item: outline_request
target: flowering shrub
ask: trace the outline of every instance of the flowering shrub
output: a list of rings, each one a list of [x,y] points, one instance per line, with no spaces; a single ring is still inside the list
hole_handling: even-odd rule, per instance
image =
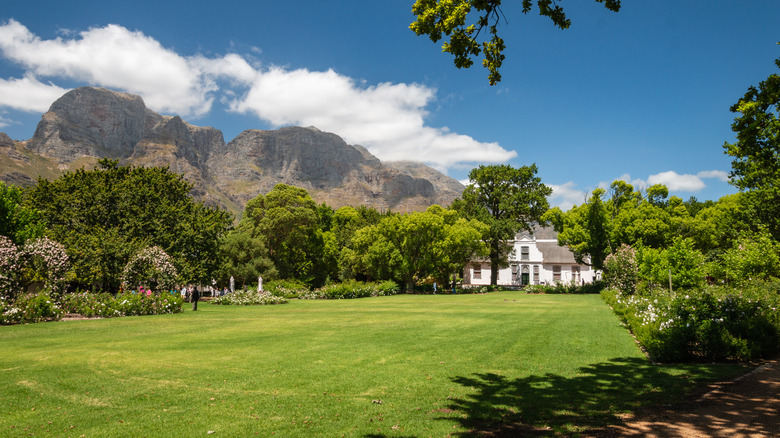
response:
[[[758,287],[753,290],[738,290],[719,288],[710,288],[700,291],[690,291],[675,295],[659,292],[646,296],[630,295],[615,289],[607,289],[601,295],[633,333],[652,358],[659,361],[708,360],[751,360],[767,356],[777,352],[780,338],[780,321],[777,310],[780,305],[780,298],[776,292]]]
[[[390,296],[398,294],[400,292],[400,288],[398,284],[393,281],[389,280],[378,284],[375,286],[377,291],[377,296]]]
[[[22,249],[21,256],[25,259],[27,267],[32,270],[34,279],[41,279],[44,283],[44,291],[56,293],[62,292],[63,287],[65,283],[66,274],[70,268],[70,262],[63,245],[46,237],[44,237],[27,242]]]
[[[62,245],[45,237],[29,241],[20,250],[6,236],[0,236],[0,295],[11,301],[22,288],[22,276],[26,276],[28,281],[42,281],[44,285],[44,292],[51,293],[57,293],[61,292],[65,283],[66,274],[70,268],[69,259]]]
[[[11,305],[6,298],[0,296],[0,325],[4,325],[18,323],[21,321],[21,310]]]
[[[122,276],[122,283],[128,288],[133,289],[143,285],[147,285],[153,290],[170,290],[174,288],[178,274],[176,268],[173,266],[171,257],[163,250],[160,247],[154,246],[142,250],[132,257],[125,267]]]
[[[48,293],[43,292],[36,294],[26,294],[19,296],[12,305],[8,300],[0,298],[0,324],[32,323],[36,322],[61,319],[62,315],[66,313],[72,313],[90,317],[114,317],[136,315],[149,315],[178,313],[182,311],[183,300],[179,294],[162,294],[149,296],[141,294],[126,293],[115,297],[107,293],[93,293],[83,292],[67,294],[63,296],[61,304],[57,304]]]
[[[469,294],[483,294],[491,292],[499,291],[503,290],[503,286],[493,285],[465,285],[458,289],[458,293]]]
[[[636,290],[638,279],[639,270],[637,260],[637,254],[635,249],[630,246],[624,244],[605,259],[604,265],[605,269],[604,278],[609,287],[615,288],[626,294],[633,294]]]
[[[327,299],[327,298],[324,292],[320,289],[310,291],[306,291],[298,295],[298,298],[301,299],[313,300],[322,299]]]
[[[104,317],[121,316],[115,305],[115,299],[113,295],[106,293],[77,292],[66,294],[63,298],[62,306],[66,313],[78,314],[87,317]]]
[[[0,300],[0,324],[35,323],[43,321],[56,320],[61,318],[63,311],[46,291],[35,294],[24,294],[19,296],[11,306],[5,299]]]
[[[275,280],[266,283],[264,289],[274,295],[290,299],[298,298],[310,292],[308,287],[304,283],[293,280]]]
[[[260,305],[283,304],[289,302],[285,298],[274,295],[267,291],[259,293],[249,290],[251,291],[238,291],[221,296],[209,301],[211,304],[220,305]]]
[[[595,294],[600,292],[604,287],[604,283],[600,281],[596,281],[596,282],[579,285],[572,284],[556,283],[553,285],[529,285],[524,287],[524,291],[529,294],[533,293],[546,294]]]
[[[325,286],[319,289],[321,296],[325,299],[349,299],[370,297],[375,290],[371,285],[361,282],[353,281],[351,282],[335,284]]]
[[[183,300],[179,294],[172,294],[166,293],[149,295],[141,294],[125,293],[115,297],[115,304],[116,316],[130,316],[151,315],[181,313],[182,309]]]
[[[73,313],[89,317],[114,317],[136,315],[147,315],[181,313],[183,300],[179,294],[167,294],[151,295],[126,293],[116,296],[106,293],[99,293],[80,292],[64,295],[62,307],[66,313]]]
[[[348,299],[383,296],[389,296],[397,294],[400,289],[396,282],[386,281],[382,283],[366,283],[355,281],[329,285],[316,290],[299,295],[299,299]]]
[[[19,288],[17,275],[20,269],[19,262],[19,252],[16,246],[10,239],[5,236],[0,236],[0,299],[6,298],[10,299],[14,297]]]

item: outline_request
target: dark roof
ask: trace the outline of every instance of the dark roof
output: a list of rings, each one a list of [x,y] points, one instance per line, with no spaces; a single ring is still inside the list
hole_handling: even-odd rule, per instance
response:
[[[573,253],[565,246],[560,246],[555,242],[537,242],[536,246],[543,253],[543,262],[546,264],[576,264]]]
[[[538,225],[534,225],[532,228],[532,232],[530,233],[524,230],[516,234],[516,239],[518,240],[524,236],[528,236],[536,239],[537,240],[557,240],[557,232],[551,227],[541,227]]]

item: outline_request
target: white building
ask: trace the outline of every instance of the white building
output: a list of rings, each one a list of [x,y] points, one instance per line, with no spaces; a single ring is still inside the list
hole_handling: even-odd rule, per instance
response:
[[[509,242],[513,248],[509,255],[509,266],[499,270],[497,284],[507,286],[515,286],[562,283],[569,284],[573,282],[578,285],[586,283],[591,283],[598,278],[598,273],[590,266],[577,263],[572,252],[568,248],[557,245],[557,233],[551,228],[535,227],[532,233],[522,232],[516,235],[514,240]],[[466,265],[464,272],[464,285],[490,285],[491,265],[490,260],[475,260]]]

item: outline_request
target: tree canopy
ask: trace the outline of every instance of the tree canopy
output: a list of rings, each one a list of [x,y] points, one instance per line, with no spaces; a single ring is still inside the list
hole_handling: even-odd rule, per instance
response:
[[[459,68],[468,68],[473,65],[473,58],[483,54],[482,64],[489,72],[488,79],[491,86],[501,81],[500,69],[505,58],[504,52],[506,45],[503,38],[499,36],[499,25],[504,15],[501,8],[501,0],[416,0],[412,8],[417,20],[410,25],[410,29],[418,35],[426,35],[436,44],[444,35],[450,39],[442,44],[442,51],[454,55],[454,65]],[[560,29],[570,28],[571,21],[556,0],[537,0],[536,5],[540,15],[547,17]],[[620,0],[596,0],[610,10],[616,12],[620,10]],[[522,0],[522,13],[527,14],[534,9],[532,0]]]
[[[18,245],[23,244],[27,240],[43,236],[45,227],[38,212],[22,204],[23,194],[21,188],[11,185],[7,185],[0,180],[0,235],[8,237],[13,242]]]
[[[487,226],[476,220],[468,220],[460,217],[457,212],[434,205],[425,211],[399,215],[388,215],[377,224],[358,229],[353,238],[352,246],[348,251],[347,261],[353,266],[352,271],[363,273],[377,279],[400,279],[408,292],[413,290],[418,281],[431,276],[442,285],[449,283],[450,276],[459,272],[472,257],[486,255],[486,249],[480,238],[487,232]]]
[[[540,178],[536,176],[537,170],[536,164],[517,168],[507,165],[478,166],[469,173],[471,184],[466,187],[461,198],[453,202],[453,208],[460,212],[464,217],[481,221],[489,227],[488,233],[483,238],[488,247],[491,264],[491,284],[496,285],[499,267],[505,266],[510,247],[505,242],[514,238],[515,234],[522,230],[531,231],[534,223],[543,223],[542,216],[549,208],[547,197],[552,193],[552,189],[542,183]]]
[[[558,233],[558,242],[572,250],[578,262],[590,264],[597,269],[604,269],[604,263],[607,256],[623,244],[633,246],[639,245],[655,248],[663,248],[672,244],[676,237],[688,237],[694,239],[699,245],[699,249],[705,249],[710,241],[707,236],[703,236],[707,227],[698,219],[692,217],[681,199],[677,197],[668,198],[668,189],[662,185],[654,185],[647,188],[644,194],[626,182],[618,180],[612,183],[610,187],[611,197],[604,199],[607,194],[606,190],[600,188],[593,191],[587,202],[564,213],[557,207],[550,210],[544,218],[552,223]]]
[[[220,249],[222,254],[221,280],[226,283],[228,278],[233,277],[240,285],[245,287],[249,283],[253,283],[259,276],[269,280],[278,277],[278,272],[269,257],[264,238],[254,237],[244,229],[236,229],[227,234],[221,243]]]
[[[230,226],[233,217],[226,211],[195,202],[189,194],[192,185],[167,168],[119,166],[117,161],[103,159],[95,169],[67,172],[56,180],[39,179],[36,185],[26,193],[25,204],[39,212],[52,238],[65,246],[72,261],[77,283],[87,287],[97,284],[105,288],[118,289],[124,267],[133,255],[146,247],[157,246],[171,256],[181,280],[207,282],[212,278],[219,264],[218,243]]]
[[[268,256],[281,277],[287,279],[296,278],[312,286],[323,285],[327,277],[335,273],[335,260],[325,265],[325,245],[326,239],[322,227],[323,216],[330,217],[331,213],[323,214],[322,208],[318,206],[305,189],[278,183],[271,191],[264,195],[261,194],[247,203],[238,229],[248,232],[251,237],[262,239],[268,251]]]
[[[733,157],[730,179],[733,184],[746,194],[747,200],[753,212],[760,221],[767,226],[776,240],[780,239],[780,75],[775,73],[759,83],[758,87],[750,86],[744,96],[729,109],[737,114],[731,128],[737,135],[737,142],[724,144],[725,153]],[[774,62],[780,69],[780,57]]]

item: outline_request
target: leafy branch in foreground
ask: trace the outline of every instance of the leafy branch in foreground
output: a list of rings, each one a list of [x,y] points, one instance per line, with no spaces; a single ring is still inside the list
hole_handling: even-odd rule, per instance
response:
[[[444,41],[441,51],[451,53],[454,57],[454,65],[459,68],[469,68],[474,64],[472,58],[484,54],[482,64],[489,72],[488,79],[491,86],[501,81],[500,69],[505,58],[503,53],[506,48],[503,38],[499,36],[498,27],[502,18],[506,21],[501,6],[501,0],[416,0],[412,8],[417,20],[410,25],[410,29],[418,35],[428,35],[433,42],[437,42],[445,35],[449,37],[449,41]],[[562,7],[554,0],[537,0],[539,15],[548,17],[559,29],[568,29],[572,22],[566,15]],[[595,0],[611,11],[618,12],[621,5],[619,0]],[[523,0],[522,12],[527,15],[533,8],[533,1]],[[472,10],[478,12],[475,20],[467,20]],[[487,30],[487,35],[481,40],[482,30]]]

